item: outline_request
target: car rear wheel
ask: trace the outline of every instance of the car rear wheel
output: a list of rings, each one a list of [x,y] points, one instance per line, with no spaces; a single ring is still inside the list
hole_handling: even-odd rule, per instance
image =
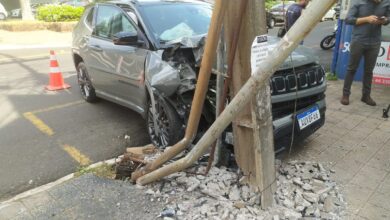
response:
[[[0,20],[5,20],[6,18],[5,14],[4,13],[0,13]]]
[[[182,131],[181,123],[178,115],[173,107],[162,99],[157,98],[155,105],[156,113],[155,111],[157,122],[156,120],[157,128],[155,126],[153,119],[153,115],[152,102],[149,103],[147,119],[147,126],[149,135],[152,142],[156,147],[164,149],[168,146],[171,146],[179,141],[181,137]]]
[[[80,62],[77,67],[77,72],[78,82],[83,99],[87,101],[88,102],[93,102],[97,101],[95,90],[92,85],[86,66],[83,62]]]

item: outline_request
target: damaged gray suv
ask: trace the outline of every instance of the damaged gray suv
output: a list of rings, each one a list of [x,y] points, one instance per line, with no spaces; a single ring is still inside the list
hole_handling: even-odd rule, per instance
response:
[[[195,88],[206,36],[209,26],[212,10],[211,5],[200,1],[128,0],[130,1],[114,1],[89,5],[74,30],[72,52],[82,96],[87,102],[94,102],[99,97],[127,107],[137,112],[144,117],[152,143],[159,147],[164,147],[174,144],[182,138],[186,125]],[[292,136],[297,140],[307,137],[324,124],[325,116],[325,93],[326,86],[323,69],[307,48],[300,46],[275,74],[270,81],[272,92],[272,106],[275,144],[279,150],[288,145]],[[199,128],[198,135],[202,135],[215,119],[215,81],[216,75],[212,74]],[[232,144],[231,127],[224,134],[225,144]]]

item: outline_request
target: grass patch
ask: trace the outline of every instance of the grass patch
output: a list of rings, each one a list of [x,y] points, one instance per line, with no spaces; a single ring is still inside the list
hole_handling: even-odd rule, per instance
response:
[[[105,163],[103,163],[103,164],[93,168],[89,168],[84,166],[78,167],[77,170],[74,175],[76,177],[89,173],[91,173],[97,176],[107,178],[114,179],[115,177],[115,171],[113,166]]]
[[[326,72],[326,79],[329,81],[337,81],[338,79],[336,74],[328,72],[327,74]]]

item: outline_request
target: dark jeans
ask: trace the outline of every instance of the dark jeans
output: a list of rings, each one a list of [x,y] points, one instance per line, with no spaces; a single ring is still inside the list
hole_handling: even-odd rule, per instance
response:
[[[379,51],[380,47],[380,43],[373,45],[364,45],[359,42],[351,42],[350,49],[350,57],[346,75],[345,78],[343,90],[343,95],[349,96],[351,93],[350,91],[354,76],[359,65],[361,58],[364,57],[364,65],[363,86],[363,90],[362,92],[363,96],[369,96],[371,92],[371,86],[373,75],[373,70],[375,67],[376,61]]]

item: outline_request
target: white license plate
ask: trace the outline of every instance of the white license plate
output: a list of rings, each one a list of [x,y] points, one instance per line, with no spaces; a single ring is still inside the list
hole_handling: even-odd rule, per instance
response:
[[[312,124],[320,119],[320,114],[318,106],[315,106],[297,115],[297,118],[300,130],[301,130]]]

